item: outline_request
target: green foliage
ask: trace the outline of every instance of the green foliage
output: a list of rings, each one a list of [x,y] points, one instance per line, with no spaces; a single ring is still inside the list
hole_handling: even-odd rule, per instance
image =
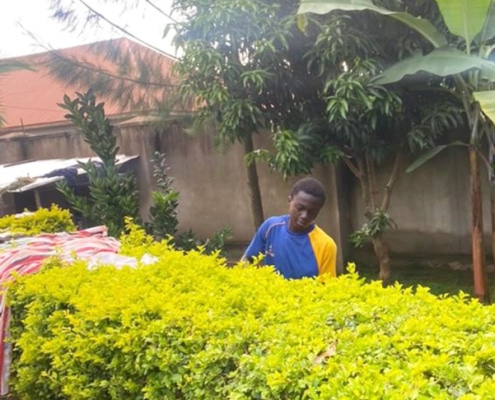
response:
[[[160,240],[176,234],[178,225],[177,212],[179,193],[172,188],[173,178],[168,175],[169,167],[167,164],[165,154],[155,152],[152,159],[153,171],[153,175],[155,179],[158,190],[152,192],[151,194],[154,205],[150,207],[150,229],[152,234],[156,240]]]
[[[275,169],[287,175],[309,172],[319,163],[330,164],[342,159],[349,165],[353,165],[352,171],[358,179],[365,179],[374,173],[366,170],[364,166],[382,165],[402,153],[414,153],[431,148],[440,140],[443,134],[462,123],[462,104],[440,90],[420,91],[397,87],[385,87],[373,80],[386,66],[429,46],[420,35],[411,35],[410,27],[401,25],[397,20],[409,19],[428,31],[436,28],[422,17],[421,13],[436,16],[431,9],[431,2],[408,4],[409,18],[404,3],[388,2],[392,10],[383,9],[369,1],[329,0],[318,3],[302,1],[299,13],[306,13],[302,25],[312,45],[303,56],[312,75],[306,78],[306,100],[301,105],[305,111],[306,119],[290,129],[277,131],[273,138],[275,147],[274,155],[258,152]],[[333,12],[328,15],[320,15],[336,10],[351,10],[371,9],[392,17],[388,19],[374,13],[343,13]]]
[[[437,47],[444,47],[447,43],[445,37],[438,32],[433,24],[429,21],[406,12],[403,12],[377,7],[372,0],[330,0],[317,2],[310,0],[302,0],[298,13],[300,14],[309,13],[326,14],[335,11],[360,11],[367,10],[376,12],[390,17],[399,21],[405,25],[421,32],[430,43]]]
[[[173,28],[177,33],[175,43],[184,53],[175,67],[180,79],[180,91],[182,96],[188,99],[193,98],[197,106],[196,123],[214,119],[218,124],[218,142],[223,143],[242,141],[253,133],[290,120],[304,118],[300,104],[306,100],[302,94],[305,90],[304,81],[308,74],[303,56],[309,46],[306,37],[298,30],[295,15],[297,1],[276,2],[264,0],[174,0],[173,9],[182,18]]]
[[[189,230],[181,233],[175,237],[173,242],[176,248],[181,250],[188,251],[196,249],[201,249],[206,254],[214,254],[212,253],[224,254],[225,245],[228,239],[232,237],[232,229],[229,227],[225,227],[219,231],[215,232],[212,238],[207,238],[205,241],[201,241],[192,230]]]
[[[20,216],[8,215],[0,218],[0,231],[7,231],[14,234],[20,234],[29,236],[33,236],[42,233],[71,232],[76,230],[72,217],[69,211],[60,208],[56,205],[52,205],[49,209],[41,208],[34,212]]]
[[[387,229],[397,227],[393,220],[388,213],[378,209],[372,214],[367,216],[368,220],[362,227],[361,229],[354,232],[350,235],[350,240],[352,244],[356,247],[361,247],[366,241],[384,233]]]
[[[8,289],[13,315],[11,331],[14,348],[12,394],[23,399],[247,399],[410,399],[414,398],[481,399],[491,398],[494,390],[495,350],[487,340],[495,335],[495,314],[492,306],[484,306],[462,293],[457,296],[438,298],[422,287],[404,290],[399,285],[383,288],[380,282],[366,283],[353,272],[324,282],[320,279],[285,280],[271,269],[240,265],[227,269],[224,260],[195,251],[184,254],[163,243],[139,244],[138,253],[145,252],[159,256],[156,264],[118,270],[108,266],[89,271],[81,261],[70,267],[57,268],[55,264],[37,274],[20,278]]]
[[[89,181],[89,197],[84,197],[76,194],[66,181],[62,181],[57,187],[66,198],[75,210],[81,213],[82,217],[91,223],[107,225],[109,236],[119,236],[124,230],[124,218],[128,216],[137,219],[139,209],[135,178],[131,172],[120,172],[116,162],[116,156],[119,150],[116,144],[116,138],[113,132],[113,126],[105,116],[104,103],[96,103],[96,98],[91,89],[86,94],[77,93],[77,97],[73,101],[66,95],[60,107],[68,111],[66,117],[77,128],[91,148],[99,157],[101,161],[100,165],[91,160],[85,163],[80,163],[80,167],[87,173]]]
[[[441,142],[445,134],[463,123],[462,103],[443,88],[434,86],[422,91],[416,80],[412,87],[385,86],[375,78],[388,66],[421,51],[430,51],[432,47],[448,43],[445,37],[439,33],[431,20],[441,16],[432,1],[408,2],[357,0],[323,0],[318,2],[302,1],[299,10],[299,24],[312,44],[303,55],[311,75],[305,78],[305,102],[301,103],[306,118],[288,129],[279,129],[273,136],[274,152],[260,151],[254,156],[267,161],[271,167],[284,175],[307,174],[319,164],[331,164],[341,161],[359,181],[365,214],[367,221],[363,228],[351,236],[351,241],[358,245],[368,238],[377,236],[390,226],[383,217],[387,215],[392,191],[404,168],[403,161],[409,155],[431,149]],[[377,171],[385,171],[384,166],[389,167],[390,175],[383,187],[377,186]],[[389,258],[377,252],[381,266]],[[416,26],[424,36],[412,31]],[[360,11],[366,10],[375,12],[346,12],[351,10]]]
[[[232,238],[232,229],[229,227],[224,227],[219,231],[215,232],[212,237],[205,240],[200,240],[195,233],[191,230],[186,231],[179,234],[175,237],[173,243],[176,248],[185,251],[189,251],[199,249],[206,254],[216,254],[224,255],[225,245],[228,239]]]
[[[68,200],[75,210],[81,213],[83,217],[92,223],[107,225],[109,235],[117,237],[125,232],[127,220],[140,224],[137,192],[135,177],[129,172],[120,172],[116,164],[116,158],[119,149],[116,145],[116,140],[111,123],[105,116],[103,103],[96,104],[96,97],[90,89],[86,94],[77,93],[77,97],[74,101],[64,95],[64,104],[59,105],[70,112],[66,116],[79,130],[92,149],[101,158],[101,166],[90,161],[79,165],[88,173],[89,183],[89,198],[78,196],[65,180],[58,184],[58,189]],[[178,225],[177,212],[179,193],[172,188],[173,179],[168,174],[168,168],[165,155],[155,151],[152,161],[153,173],[158,190],[151,193],[154,204],[150,208],[150,223],[144,225],[156,240],[169,239],[181,250],[190,250],[202,245],[207,253],[221,250],[231,234],[231,228],[225,228],[203,243],[191,231],[176,235]]]
[[[179,201],[179,192],[172,188],[173,178],[168,175],[169,168],[167,164],[165,154],[155,152],[152,160],[153,168],[153,173],[158,190],[151,193],[154,204],[150,209],[150,222],[147,226],[147,230],[151,233],[155,240],[167,239],[170,244],[181,250],[188,251],[201,247],[207,255],[217,251],[223,251],[226,240],[231,237],[232,230],[228,227],[223,228],[220,232],[215,232],[212,238],[208,238],[203,242],[199,240],[194,232],[190,230],[177,234],[177,227],[179,222],[177,217]]]

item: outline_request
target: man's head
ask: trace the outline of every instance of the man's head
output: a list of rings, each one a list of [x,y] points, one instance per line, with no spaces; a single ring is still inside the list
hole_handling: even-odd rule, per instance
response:
[[[309,228],[310,225],[314,223],[326,199],[325,191],[322,184],[317,180],[313,178],[307,177],[296,182],[291,189],[289,197],[289,229],[294,232],[302,232]]]

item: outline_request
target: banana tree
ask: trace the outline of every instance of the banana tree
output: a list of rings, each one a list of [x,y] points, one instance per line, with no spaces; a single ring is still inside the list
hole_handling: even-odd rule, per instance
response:
[[[444,35],[438,26],[428,19],[432,16],[416,16],[403,11],[398,11],[378,6],[368,0],[302,0],[298,12],[303,21],[306,13],[325,14],[337,11],[351,12],[368,11],[375,12],[403,23],[423,37],[431,44],[431,50],[424,54],[420,53],[396,63],[377,76],[375,82],[384,85],[406,80],[409,76],[425,72],[440,79],[450,77],[453,83],[449,83],[445,80],[440,83],[462,101],[470,131],[469,152],[471,183],[472,219],[472,246],[474,289],[475,296],[484,302],[488,301],[488,293],[485,274],[483,244],[482,205],[479,157],[482,153],[481,149],[483,133],[489,131],[489,122],[482,108],[485,104],[477,100],[478,92],[489,88],[489,84],[495,81],[495,64],[484,58],[492,49],[486,45],[495,35],[495,29],[492,23],[494,19],[493,0],[435,0],[448,30]]]

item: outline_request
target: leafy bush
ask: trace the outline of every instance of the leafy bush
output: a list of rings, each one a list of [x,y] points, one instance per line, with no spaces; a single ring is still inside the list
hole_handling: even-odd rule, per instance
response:
[[[449,398],[476,399],[492,398],[495,388],[495,314],[492,306],[483,306],[465,295],[437,298],[421,287],[415,292],[396,286],[383,288],[380,282],[367,284],[353,272],[335,279],[286,281],[270,269],[239,265],[226,269],[224,259],[196,251],[185,253],[173,249],[165,242],[155,243],[139,229],[131,227],[129,235],[122,240],[123,252],[140,258],[145,253],[158,257],[156,264],[118,270],[108,266],[89,271],[82,261],[62,270],[54,260],[38,274],[21,278],[10,288],[9,295],[13,313],[11,332],[14,347],[12,387],[15,395],[23,399],[326,399],[346,398],[377,399]]]
[[[125,221],[127,216],[136,222],[140,221],[137,186],[134,174],[130,172],[121,172],[116,164],[116,157],[119,150],[116,137],[109,119],[105,117],[104,103],[97,103],[95,93],[91,89],[84,93],[76,93],[77,97],[72,101],[66,94],[60,107],[69,112],[65,117],[77,128],[91,148],[99,157],[101,161],[99,166],[91,160],[78,165],[87,173],[89,181],[89,196],[78,195],[65,179],[58,183],[57,187],[71,205],[75,211],[80,213],[86,224],[103,224],[107,226],[109,235],[117,237],[125,232]],[[200,241],[191,230],[177,235],[178,218],[179,192],[172,187],[173,178],[168,175],[169,168],[167,164],[165,154],[155,151],[151,160],[157,190],[151,192],[153,203],[149,211],[150,223],[140,222],[154,236],[155,240],[172,239],[177,247],[185,251],[202,246],[208,254],[223,249],[225,242],[231,235],[231,229],[226,227],[204,242]]]
[[[150,208],[150,223],[148,229],[153,235],[156,240],[160,240],[176,234],[178,222],[177,216],[178,212],[177,210],[179,203],[179,192],[173,189],[172,185],[174,180],[168,173],[170,169],[167,163],[165,154],[156,151],[151,160],[153,167],[153,175],[156,182],[157,190],[150,193],[154,203]]]
[[[5,230],[14,233],[26,235],[30,236],[42,233],[51,233],[69,231],[75,231],[76,227],[73,222],[71,214],[68,210],[62,209],[55,205],[52,205],[50,209],[42,208],[33,213],[26,214],[21,216],[9,215],[0,218],[0,231]]]
[[[153,167],[153,175],[156,182],[157,190],[151,193],[154,205],[150,207],[150,223],[145,225],[147,230],[156,240],[168,239],[177,248],[186,251],[195,249],[201,246],[206,254],[210,254],[219,251],[224,251],[225,243],[232,235],[232,228],[226,227],[219,231],[215,232],[212,238],[208,238],[202,242],[192,230],[185,231],[181,233],[177,233],[178,220],[179,192],[174,189],[172,185],[174,180],[168,173],[170,169],[167,163],[165,154],[159,152],[155,152],[151,160]]]
[[[103,224],[107,226],[109,235],[116,237],[123,233],[125,216],[131,217],[137,220],[139,209],[136,179],[132,172],[122,172],[116,162],[116,157],[119,150],[110,120],[105,116],[104,103],[97,103],[93,91],[89,90],[86,94],[77,93],[77,97],[73,101],[65,94],[64,103],[59,106],[69,112],[65,117],[76,127],[90,147],[98,156],[102,162],[96,164],[92,159],[84,163],[80,162],[79,165],[87,174],[89,182],[88,186],[89,196],[78,195],[72,187],[64,180],[58,183],[57,187],[75,210],[80,213],[85,221],[90,224]]]

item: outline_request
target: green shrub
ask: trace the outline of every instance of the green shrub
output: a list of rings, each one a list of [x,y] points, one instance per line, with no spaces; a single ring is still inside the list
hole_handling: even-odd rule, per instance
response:
[[[77,230],[71,215],[68,210],[62,209],[55,205],[51,205],[50,209],[42,208],[33,213],[27,214],[21,216],[9,215],[0,218],[0,231],[8,231],[15,234],[16,233],[30,236],[42,233],[52,233],[68,231],[68,232]]]
[[[495,315],[493,306],[483,306],[465,295],[437,298],[421,287],[414,292],[397,286],[383,288],[379,282],[367,284],[353,272],[331,280],[284,280],[270,269],[247,266],[225,267],[225,259],[195,251],[184,253],[147,239],[138,228],[122,242],[124,252],[139,257],[148,252],[159,259],[155,264],[117,270],[108,266],[89,271],[82,261],[61,269],[55,260],[38,274],[18,279],[9,292],[13,315],[11,330],[14,350],[12,387],[15,395],[23,399],[350,399],[489,399],[495,392]]]
[[[116,137],[113,131],[114,127],[106,116],[104,109],[104,103],[97,103],[95,93],[91,89],[84,93],[76,93],[77,97],[73,100],[64,94],[64,102],[58,105],[69,113],[64,115],[82,135],[92,150],[101,160],[97,163],[90,159],[86,162],[77,162],[86,173],[89,181],[88,186],[89,196],[78,195],[65,179],[57,183],[57,188],[71,205],[73,209],[81,214],[85,226],[106,225],[110,236],[118,237],[123,231],[125,217],[132,217],[134,221],[138,219],[139,207],[137,185],[134,173],[122,170],[116,163],[119,150]]]
[[[232,237],[232,229],[229,227],[225,227],[221,230],[214,233],[212,238],[208,238],[204,241],[200,240],[192,230],[188,230],[178,234],[177,232],[178,220],[179,192],[174,189],[172,185],[174,180],[168,173],[170,169],[167,163],[165,154],[159,152],[155,152],[151,161],[153,166],[153,175],[158,189],[150,193],[154,203],[150,208],[150,222],[146,227],[148,232],[153,235],[155,240],[168,239],[176,248],[187,251],[203,246],[205,254],[210,254],[217,251],[224,252],[225,244],[228,239]]]

